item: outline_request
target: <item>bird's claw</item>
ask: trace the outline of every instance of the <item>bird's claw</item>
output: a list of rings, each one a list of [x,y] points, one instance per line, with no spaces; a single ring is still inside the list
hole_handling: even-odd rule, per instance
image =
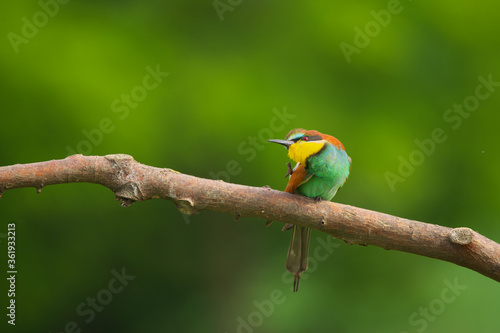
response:
[[[293,173],[294,172],[290,162],[288,162],[287,165],[288,169],[286,174],[285,177],[286,178],[292,175]]]

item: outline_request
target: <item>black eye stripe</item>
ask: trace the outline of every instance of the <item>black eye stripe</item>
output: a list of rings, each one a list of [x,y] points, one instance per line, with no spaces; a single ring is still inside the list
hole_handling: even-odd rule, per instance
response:
[[[296,142],[300,140],[307,141],[321,141],[322,139],[319,135],[309,136],[304,135],[304,136],[299,137],[291,140],[295,142]]]
[[[318,141],[322,140],[320,136],[318,135],[313,135],[315,136],[310,136],[309,139],[309,141]]]
[[[294,142],[296,142],[300,140],[309,141],[319,141],[323,140],[319,135],[315,135],[311,136],[304,135],[294,139],[290,139]]]

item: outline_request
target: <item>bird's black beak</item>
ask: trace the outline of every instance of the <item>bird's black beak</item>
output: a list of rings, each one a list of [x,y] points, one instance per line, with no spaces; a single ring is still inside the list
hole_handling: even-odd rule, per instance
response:
[[[288,148],[293,144],[295,143],[294,141],[286,140],[274,139],[270,139],[269,142],[277,143],[282,145]]]

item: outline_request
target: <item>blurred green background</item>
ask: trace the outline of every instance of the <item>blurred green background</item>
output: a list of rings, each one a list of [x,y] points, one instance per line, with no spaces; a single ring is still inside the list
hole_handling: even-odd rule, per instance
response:
[[[269,137],[283,138],[291,128],[315,129],[339,137],[353,161],[350,178],[334,201],[449,227],[468,226],[494,240],[500,240],[498,192],[500,86],[478,88],[484,99],[473,97],[482,77],[500,83],[499,2],[482,0],[469,3],[408,1],[302,2],[231,1],[72,1],[66,4],[45,0],[9,3],[0,14],[2,41],[0,48],[0,165],[9,165],[65,158],[73,151],[89,155],[127,153],[142,163],[207,178],[219,177],[234,183],[285,189],[286,150],[266,142]],[[119,206],[110,190],[93,184],[71,184],[45,187],[38,196],[33,188],[6,191],[0,200],[1,236],[5,237],[8,223],[17,223],[17,332],[157,332],[497,332],[500,321],[494,310],[500,306],[499,283],[466,269],[445,262],[370,246],[350,246],[337,239],[313,261],[317,263],[305,274],[298,293],[291,293],[291,280],[283,268],[289,239],[279,222],[266,229],[263,220],[245,218],[235,222],[231,216],[207,211],[191,217],[182,216],[170,202],[159,200],[136,203],[127,209]],[[115,295],[108,291],[116,272],[136,277]],[[5,317],[7,282],[2,278],[2,326],[12,330]],[[327,235],[313,230],[311,251],[327,242]],[[440,128],[446,133],[444,142],[430,144],[431,132]],[[2,266],[6,272],[6,238],[0,238]],[[92,314],[88,299],[96,298],[106,303]],[[453,112],[454,106],[465,102],[471,111]],[[416,145],[416,140],[427,143],[427,155]],[[391,185],[387,175],[403,177]],[[415,164],[405,172],[402,160]],[[147,75],[159,69],[156,81]],[[465,287],[451,291],[449,283]]]

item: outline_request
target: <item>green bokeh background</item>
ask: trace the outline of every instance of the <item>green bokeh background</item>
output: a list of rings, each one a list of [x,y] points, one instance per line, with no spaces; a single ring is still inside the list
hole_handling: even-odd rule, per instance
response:
[[[374,25],[372,11],[388,10],[388,1],[324,2],[282,1],[235,1],[220,18],[212,1],[129,1],[74,1],[59,5],[58,12],[15,52],[7,34],[22,34],[24,16],[30,21],[42,9],[35,0],[5,4],[0,16],[2,41],[0,45],[0,165],[8,165],[64,158],[87,139],[83,132],[97,130],[102,119],[110,119],[113,129],[79,152],[89,155],[127,153],[142,163],[207,178],[226,170],[229,162],[238,164],[228,182],[284,189],[287,157],[284,149],[265,142],[270,134],[282,139],[291,128],[315,129],[339,137],[353,161],[351,176],[334,201],[449,227],[467,226],[495,240],[500,240],[498,193],[500,86],[454,129],[442,118],[446,111],[475,93],[479,75],[500,82],[499,1],[402,1],[386,26]],[[306,274],[296,295],[283,267],[290,235],[281,232],[279,222],[266,229],[262,220],[245,218],[235,222],[231,216],[208,211],[186,218],[169,201],[153,200],[122,208],[108,189],[92,184],[71,184],[45,187],[38,196],[33,188],[6,191],[0,201],[1,231],[5,237],[8,223],[17,223],[17,332],[62,332],[71,320],[84,332],[498,332],[499,284],[472,271],[445,262],[374,247],[351,246],[335,239],[336,249]],[[109,286],[113,270],[123,270],[136,277],[88,323],[75,310],[80,304]],[[401,161],[419,149],[414,140],[426,140],[435,128],[443,128],[447,139],[392,188],[385,179],[387,171],[397,174]],[[111,103],[141,86],[150,66],[170,74],[126,115],[113,112]],[[372,27],[370,42],[347,60],[339,44],[355,45],[356,27],[362,30]],[[448,280],[468,287],[449,303],[440,301]],[[5,317],[7,282],[2,278],[1,326],[12,330]],[[1,238],[2,273],[6,275],[6,238]],[[313,230],[312,250],[328,237]],[[279,294],[280,304],[268,306],[272,293]],[[285,109],[290,118],[280,121],[272,120]],[[252,153],[240,151],[251,146],[252,137],[257,139]],[[430,307],[428,319],[418,311]],[[259,315],[257,302],[268,307]]]

